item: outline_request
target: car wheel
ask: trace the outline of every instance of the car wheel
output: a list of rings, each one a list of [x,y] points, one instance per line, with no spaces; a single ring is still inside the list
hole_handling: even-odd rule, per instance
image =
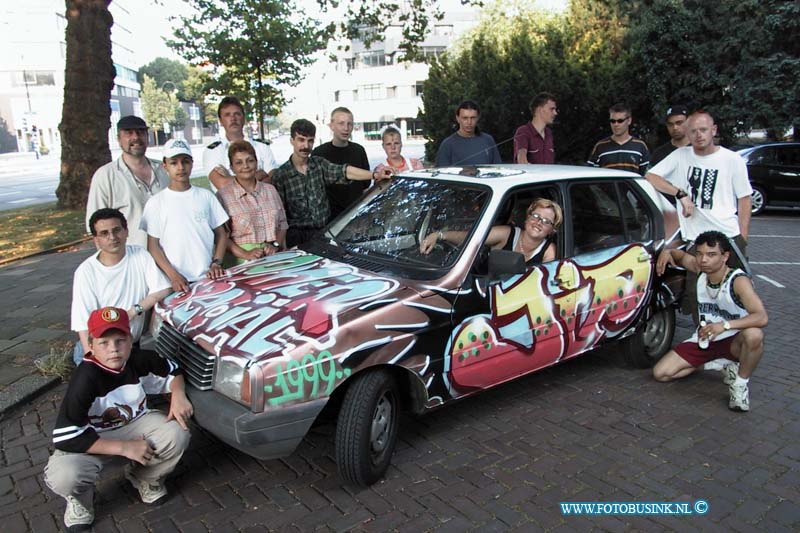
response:
[[[382,477],[389,465],[397,440],[400,405],[396,382],[388,372],[380,370],[366,372],[355,377],[355,381],[348,389],[342,404],[337,420],[335,452],[340,475],[345,480],[361,486],[369,486]]]
[[[763,188],[754,185],[752,188],[753,190],[751,198],[751,215],[757,215],[762,213],[766,206],[766,194]]]
[[[675,329],[676,313],[675,308],[671,306],[656,308],[651,306],[648,312],[648,316],[633,335],[622,340],[622,355],[627,364],[636,368],[650,368],[670,349]]]

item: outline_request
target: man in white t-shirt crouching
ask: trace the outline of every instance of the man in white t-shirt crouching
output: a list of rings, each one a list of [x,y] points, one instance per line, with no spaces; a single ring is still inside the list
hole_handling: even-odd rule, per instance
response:
[[[84,353],[90,351],[87,326],[89,315],[96,309],[104,307],[115,307],[127,310],[130,321],[133,343],[138,342],[144,330],[144,313],[171,292],[170,282],[158,268],[150,254],[143,247],[127,244],[128,232],[127,221],[119,210],[111,208],[100,208],[90,216],[89,227],[98,251],[79,265],[74,274],[71,313],[72,329],[78,333],[79,340],[72,355],[76,365],[82,361]]]

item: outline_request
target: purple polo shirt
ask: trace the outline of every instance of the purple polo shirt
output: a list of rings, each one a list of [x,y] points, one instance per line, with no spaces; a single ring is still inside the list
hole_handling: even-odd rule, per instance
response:
[[[520,149],[526,149],[528,163],[535,164],[554,164],[554,146],[552,130],[548,127],[545,128],[545,134],[544,139],[529,121],[517,129],[514,138],[514,157],[516,163],[516,155]]]

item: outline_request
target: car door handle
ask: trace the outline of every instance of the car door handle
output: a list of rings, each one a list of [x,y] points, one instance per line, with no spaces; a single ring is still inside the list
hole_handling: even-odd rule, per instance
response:
[[[549,281],[550,286],[557,287],[563,286],[564,287],[570,287],[571,285],[571,280],[564,280],[560,278],[554,278]]]

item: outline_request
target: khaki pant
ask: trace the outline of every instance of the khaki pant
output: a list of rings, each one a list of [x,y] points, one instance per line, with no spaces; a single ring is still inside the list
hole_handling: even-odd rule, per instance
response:
[[[189,444],[190,432],[182,429],[174,419],[166,423],[166,415],[159,411],[149,411],[134,421],[120,428],[100,433],[100,438],[120,440],[134,440],[144,437],[155,450],[155,455],[147,467],[133,461],[133,475],[140,480],[152,482],[159,481],[172,472]],[[65,498],[71,494],[89,509],[93,508],[94,489],[103,467],[113,461],[128,460],[119,456],[64,452],[56,449],[44,470],[44,479],[48,487],[55,493]]]

